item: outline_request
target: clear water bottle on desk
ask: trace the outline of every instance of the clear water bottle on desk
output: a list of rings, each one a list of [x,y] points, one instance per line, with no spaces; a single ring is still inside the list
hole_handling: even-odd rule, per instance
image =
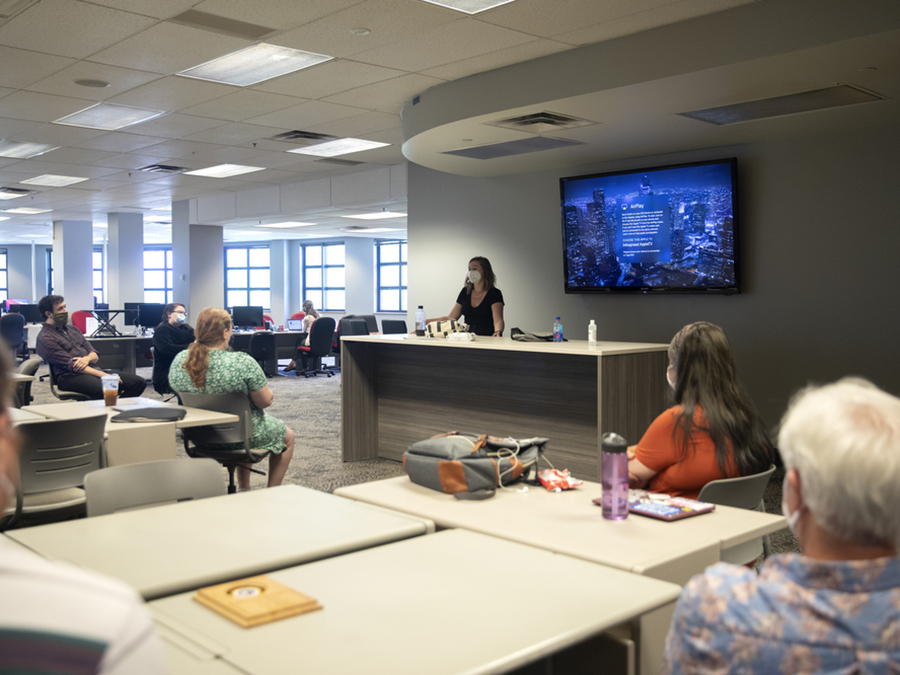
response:
[[[594,320],[591,318],[588,328],[588,344],[590,348],[595,348],[597,344],[597,327]]]
[[[421,337],[425,336],[426,319],[426,315],[424,310],[423,305],[419,305],[415,315],[416,335]]]
[[[563,326],[560,317],[556,317],[552,327],[552,338],[554,342],[563,342]]]
[[[612,520],[622,520],[628,516],[628,500],[629,490],[627,444],[624,438],[614,433],[607,433],[602,436],[601,453],[602,513],[604,518]]]

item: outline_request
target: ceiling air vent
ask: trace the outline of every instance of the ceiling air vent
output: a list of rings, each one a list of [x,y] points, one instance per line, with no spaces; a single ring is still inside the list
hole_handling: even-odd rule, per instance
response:
[[[333,158],[324,158],[322,159],[314,160],[315,162],[324,163],[342,166],[355,166],[365,163],[359,161],[345,160]]]
[[[0,193],[6,194],[6,199],[10,199],[15,198],[18,196],[27,196],[35,193],[35,191],[31,190],[12,187],[0,187]]]
[[[253,40],[257,40],[266,35],[275,31],[275,29],[196,10],[189,10],[181,14],[168,19],[170,22],[232,36]]]
[[[540,134],[550,131],[559,131],[597,124],[596,122],[548,111],[543,111],[535,113],[488,122],[488,125]]]
[[[681,113],[677,115],[719,126],[814,111],[843,106],[884,100],[884,96],[850,85],[839,85],[833,87],[735,104]]]
[[[154,164],[139,168],[138,170],[145,172],[165,174],[178,174],[188,170],[184,167],[180,167],[172,165]]]
[[[273,141],[288,142],[293,144],[310,145],[320,143],[337,139],[338,137],[326,134],[296,130],[285,132],[266,139]]]

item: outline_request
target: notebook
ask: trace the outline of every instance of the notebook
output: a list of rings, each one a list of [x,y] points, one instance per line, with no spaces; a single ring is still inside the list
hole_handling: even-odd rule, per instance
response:
[[[679,497],[671,497],[665,500],[637,498],[629,501],[629,511],[641,515],[669,521],[681,519],[711,512],[715,509],[715,504]]]
[[[287,322],[289,332],[290,331],[303,331],[303,320],[295,319],[289,319]]]

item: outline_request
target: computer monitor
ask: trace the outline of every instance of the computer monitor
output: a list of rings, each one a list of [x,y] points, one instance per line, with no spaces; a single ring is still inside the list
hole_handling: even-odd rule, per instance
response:
[[[30,300],[24,299],[6,299],[4,302],[4,309],[7,313],[14,310],[11,310],[11,306],[28,304]]]
[[[124,319],[125,324],[129,326],[133,326],[140,325],[137,323],[138,315],[138,307],[144,303],[134,302],[124,302],[123,307],[124,311],[122,315]]]
[[[15,304],[9,306],[9,311],[19,313],[24,316],[26,323],[43,323],[43,318],[36,304]]]
[[[243,328],[247,328],[260,327],[264,325],[263,310],[263,306],[236,306],[232,308],[232,319],[234,327]]]
[[[155,327],[161,323],[166,304],[150,303],[140,303],[138,306],[138,312],[137,325],[146,328]]]

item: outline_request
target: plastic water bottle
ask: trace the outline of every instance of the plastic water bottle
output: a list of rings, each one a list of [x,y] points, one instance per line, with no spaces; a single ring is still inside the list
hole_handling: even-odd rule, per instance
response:
[[[628,516],[628,492],[629,488],[628,471],[627,443],[623,437],[614,433],[607,433],[602,436],[601,452],[602,514],[604,518],[612,520],[622,520]]]
[[[556,317],[552,327],[553,341],[556,342],[563,342],[563,326],[561,322],[560,317]]]
[[[426,319],[426,315],[424,310],[423,305],[419,305],[415,315],[416,333],[417,336],[425,336]]]
[[[590,348],[596,347],[597,341],[597,327],[594,320],[592,318],[589,323],[588,330],[588,343]]]

